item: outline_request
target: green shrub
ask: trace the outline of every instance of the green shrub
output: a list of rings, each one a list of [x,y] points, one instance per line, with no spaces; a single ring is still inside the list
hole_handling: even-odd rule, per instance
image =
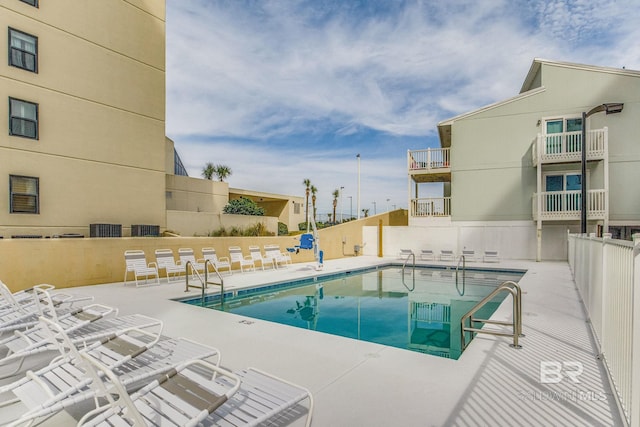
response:
[[[281,222],[278,222],[278,234],[279,236],[288,235],[289,233],[287,225]]]
[[[241,197],[238,199],[230,200],[227,205],[223,208],[223,212],[228,214],[251,215],[260,216],[264,216],[264,209],[260,207],[252,200],[245,197]]]

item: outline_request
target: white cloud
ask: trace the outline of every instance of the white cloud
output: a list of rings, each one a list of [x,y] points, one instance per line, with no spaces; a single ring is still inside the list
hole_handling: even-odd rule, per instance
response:
[[[534,57],[640,69],[639,8],[616,0],[593,2],[586,0],[494,0],[490,1],[456,0],[445,2],[409,0],[390,3],[384,0],[360,3],[335,1],[263,0],[258,2],[209,0],[195,1],[167,0],[167,130],[192,174],[197,176],[205,161],[228,164],[233,170],[231,186],[280,193],[302,194],[302,179],[309,177],[325,194],[329,206],[331,191],[344,185],[355,198],[355,152],[369,153],[362,162],[362,200],[380,201],[390,197],[406,207],[406,150],[424,148],[440,120],[516,95]],[[384,138],[367,139],[368,131],[396,136],[390,144],[384,146]],[[321,140],[325,132],[338,141],[325,147]],[[424,144],[416,145],[416,136],[424,137]],[[399,136],[414,137],[404,144]],[[290,143],[293,137],[299,138],[300,144]],[[221,142],[201,143],[208,138]]]

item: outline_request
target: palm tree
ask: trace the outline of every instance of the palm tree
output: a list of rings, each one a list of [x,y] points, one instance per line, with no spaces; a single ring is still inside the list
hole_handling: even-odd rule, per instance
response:
[[[318,190],[315,186],[312,185],[310,188],[310,191],[312,195],[313,219],[315,223],[316,217],[316,194]]]
[[[365,218],[368,217],[369,211],[369,209],[365,208],[366,209],[362,209],[363,214]]]
[[[337,189],[336,188],[332,194],[333,198],[333,213],[334,223],[336,223],[336,211],[338,200],[339,195],[340,197],[340,191]]]
[[[205,166],[202,171],[202,175],[205,179],[212,180],[213,174],[214,174],[216,169],[212,163],[208,162]]]
[[[306,202],[305,205],[305,222],[307,222],[307,232],[308,230],[308,220],[309,218],[308,213],[309,199],[311,183],[309,179],[304,179],[303,181],[303,185],[305,185]]]
[[[232,170],[227,166],[225,165],[219,165],[215,166],[214,171],[215,174],[218,178],[220,182],[224,182],[224,178],[225,179],[232,174]]]

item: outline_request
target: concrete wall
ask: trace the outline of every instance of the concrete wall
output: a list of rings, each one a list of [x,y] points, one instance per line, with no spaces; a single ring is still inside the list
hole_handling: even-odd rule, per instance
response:
[[[476,222],[442,224],[429,226],[383,227],[383,256],[396,257],[401,249],[412,249],[417,256],[422,249],[431,249],[438,258],[442,249],[454,250],[454,254],[461,254],[463,249],[474,250],[479,260],[485,250],[498,250],[502,259],[534,260],[536,256],[536,234],[535,223],[526,221],[484,223]],[[543,260],[554,260],[559,261],[567,259],[567,230],[576,231],[576,225],[554,224],[543,229]],[[363,230],[364,255],[377,256],[378,226],[365,226]]]
[[[48,283],[61,288],[122,281],[124,274],[124,251],[136,249],[144,250],[147,256],[147,261],[154,261],[155,249],[173,249],[176,259],[179,248],[188,247],[194,249],[197,258],[201,257],[201,248],[214,246],[219,256],[228,256],[228,246],[240,246],[248,256],[249,245],[257,245],[278,244],[283,251],[288,247],[292,247],[299,243],[299,236],[267,237],[166,237],[158,238],[148,237],[61,239],[0,239],[0,278],[13,292],[41,283]],[[405,225],[407,218],[406,211],[398,210],[329,228],[319,231],[321,248],[324,252],[325,259],[332,259],[352,255],[353,244],[362,244],[362,225],[370,226],[382,221],[384,225]],[[309,262],[314,260],[313,250],[301,250],[298,254],[292,253],[293,262]]]
[[[212,232],[216,231],[223,227],[227,229],[234,227],[246,229],[259,223],[261,223],[265,226],[266,230],[277,235],[278,231],[278,217],[260,216],[239,215],[205,212],[167,211],[167,229],[171,231],[177,232],[182,236],[205,236]]]
[[[89,223],[120,223],[126,236],[131,224],[147,224],[165,226],[165,6],[162,0],[139,0],[127,2],[108,0],[79,3],[71,0],[61,0],[54,2],[42,2],[38,9],[19,1],[3,1],[0,8],[0,45],[7,47],[7,26],[38,37],[38,72],[34,73],[8,65],[6,60],[0,64],[0,117],[8,117],[8,96],[38,104],[39,140],[8,135],[8,119],[0,124],[0,192],[0,235],[25,234],[49,235],[67,233],[89,234]],[[39,214],[9,214],[9,174],[39,178]]]

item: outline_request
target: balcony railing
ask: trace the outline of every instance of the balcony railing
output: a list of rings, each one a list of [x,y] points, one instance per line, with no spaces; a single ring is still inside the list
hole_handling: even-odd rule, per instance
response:
[[[450,148],[430,149],[408,151],[408,170],[426,170],[450,168]]]
[[[564,191],[542,192],[534,195],[533,200],[533,214],[534,220],[538,220],[538,198],[540,198],[540,219],[545,220],[579,220],[581,211],[581,191]],[[606,207],[606,194],[605,190],[589,190],[587,193],[587,219],[604,219]]]
[[[567,132],[548,135],[538,135],[533,144],[532,149],[533,163],[535,167],[538,163],[546,163],[581,162],[582,136],[581,130],[577,132]],[[591,130],[587,132],[587,149],[586,154],[587,160],[596,160],[603,159],[608,146],[608,127],[601,129]]]
[[[442,198],[419,198],[411,200],[411,216],[418,217],[445,217],[451,215],[451,197],[444,197]]]

